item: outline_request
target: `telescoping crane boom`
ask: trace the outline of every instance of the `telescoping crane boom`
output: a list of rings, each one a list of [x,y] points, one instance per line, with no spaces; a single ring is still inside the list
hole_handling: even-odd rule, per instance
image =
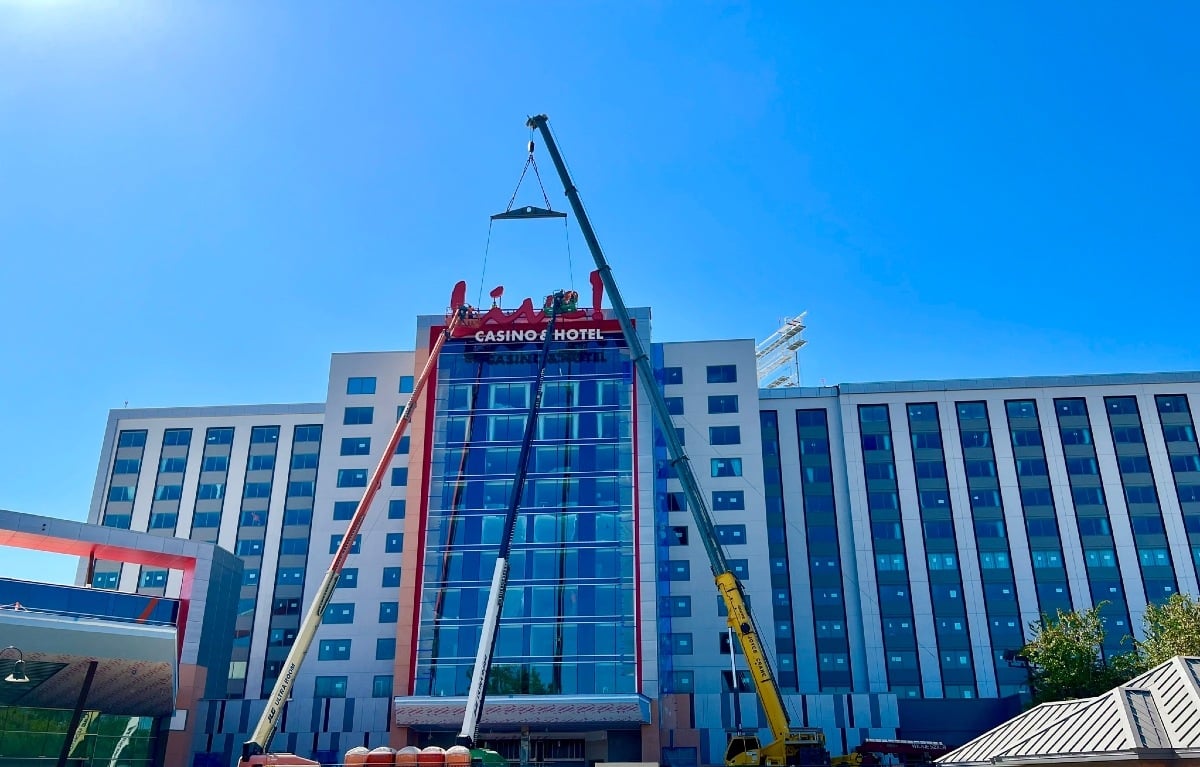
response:
[[[657,424],[665,440],[670,460],[676,470],[712,569],[718,591],[727,609],[729,626],[737,636],[753,679],[757,696],[765,713],[773,740],[762,746],[756,734],[735,734],[729,739],[724,762],[731,767],[817,765],[828,765],[830,761],[821,729],[793,726],[740,583],[718,545],[714,524],[693,469],[673,426],[664,396],[655,380],[650,361],[634,328],[629,314],[549,126],[547,115],[530,116],[527,126],[539,131],[564,186],[564,190],[590,251],[628,346],[643,390],[649,398]]]
[[[312,602],[300,625],[295,639],[269,697],[265,708],[249,739],[244,743],[239,767],[255,765],[313,765],[318,767],[320,763],[290,754],[267,754],[270,742],[276,731],[285,705],[289,698],[299,668],[309,650],[324,612],[332,597],[345,563],[373,500],[394,457],[397,446],[412,420],[413,409],[434,369],[445,340],[471,315],[471,308],[463,304],[451,307],[445,331],[437,336],[428,358],[414,384],[413,390],[360,500]],[[453,292],[454,296],[465,295],[465,287],[461,282]]]

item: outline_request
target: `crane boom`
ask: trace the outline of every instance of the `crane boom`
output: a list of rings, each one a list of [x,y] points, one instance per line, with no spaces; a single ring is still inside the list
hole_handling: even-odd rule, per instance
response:
[[[347,529],[317,590],[315,598],[301,622],[295,639],[268,698],[266,706],[249,739],[243,745],[240,765],[267,764],[317,764],[291,756],[288,761],[280,761],[272,757],[269,763],[265,755],[277,728],[285,704],[289,698],[299,668],[311,646],[324,612],[332,597],[339,577],[374,498],[381,487],[400,440],[412,420],[413,409],[435,367],[444,342],[467,316],[469,307],[463,304],[451,308],[446,328],[435,340],[425,364],[416,380],[411,394],[349,523]],[[465,287],[461,282],[452,295],[457,296],[465,294]]]
[[[699,533],[698,537],[707,553],[718,591],[727,609],[729,625],[735,632],[751,670],[756,690],[774,740],[760,749],[756,737],[733,737],[726,753],[726,764],[748,764],[790,765],[813,762],[813,756],[800,750],[815,746],[826,755],[815,760],[829,762],[820,730],[792,727],[781,692],[765,652],[741,585],[717,543],[715,527],[701,488],[671,420],[665,398],[655,379],[651,362],[637,333],[578,193],[549,127],[547,115],[542,114],[528,118],[527,127],[539,131],[564,186],[564,190],[592,256],[627,344],[644,393],[649,399],[655,419],[665,441],[671,465],[675,468]]]

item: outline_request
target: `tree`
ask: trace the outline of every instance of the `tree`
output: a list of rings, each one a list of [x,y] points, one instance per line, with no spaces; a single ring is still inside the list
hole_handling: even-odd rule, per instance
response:
[[[1152,668],[1177,655],[1200,656],[1200,602],[1185,594],[1176,593],[1163,603],[1148,605],[1143,618],[1143,628],[1146,637],[1144,641],[1136,642],[1136,646],[1143,668]]]
[[[1099,613],[1105,603],[1080,611],[1058,611],[1054,618],[1046,616],[1030,625],[1033,638],[1019,654],[1030,663],[1032,688],[1034,703],[1095,696],[1120,684],[1133,676],[1140,668],[1136,651],[1105,657],[1103,647],[1106,632]]]

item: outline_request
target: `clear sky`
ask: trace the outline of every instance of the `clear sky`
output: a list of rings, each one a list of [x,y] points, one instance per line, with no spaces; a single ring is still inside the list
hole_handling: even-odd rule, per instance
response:
[[[1200,7],[1194,3],[988,3],[416,2],[179,2],[0,0],[0,507],[76,519],[86,517],[109,408],[322,401],[330,352],[413,348],[416,314],[441,312],[454,280],[468,279],[470,295],[503,283],[509,296],[541,296],[571,282],[584,289],[591,260],[578,230],[553,223],[497,225],[488,244],[488,215],[505,208],[524,161],[528,113],[548,113],[628,304],[652,307],[656,340],[766,337],[783,317],[807,310],[810,329],[802,363],[805,384],[898,379],[1200,369],[1196,324],[1200,195]],[[73,563],[0,548],[0,575],[71,581]],[[567,207],[545,152],[541,171],[555,208]],[[527,181],[518,202],[539,202],[537,186]]]

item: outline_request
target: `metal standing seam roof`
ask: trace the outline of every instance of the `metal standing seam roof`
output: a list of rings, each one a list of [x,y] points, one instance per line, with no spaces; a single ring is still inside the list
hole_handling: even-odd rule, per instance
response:
[[[1042,704],[1020,715],[938,759],[939,764],[989,764],[1008,761],[1027,762],[1083,756],[1118,758],[1130,758],[1153,755],[1157,758],[1177,758],[1179,752],[1200,748],[1200,658],[1178,656],[1163,664],[1104,694],[1091,698]]]

